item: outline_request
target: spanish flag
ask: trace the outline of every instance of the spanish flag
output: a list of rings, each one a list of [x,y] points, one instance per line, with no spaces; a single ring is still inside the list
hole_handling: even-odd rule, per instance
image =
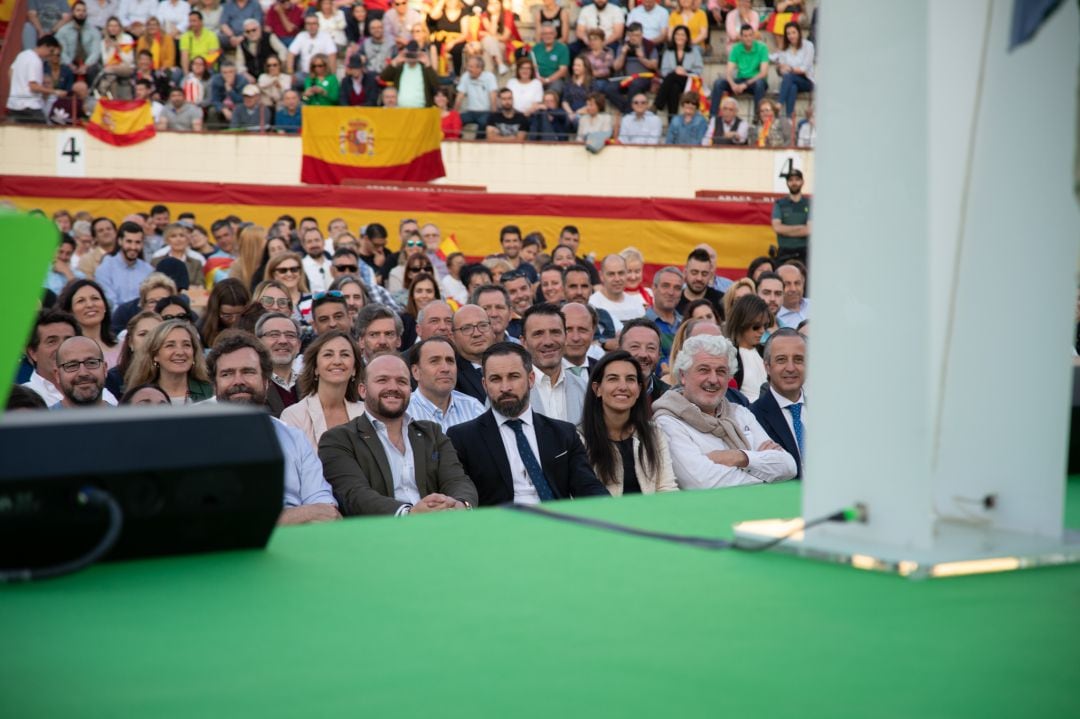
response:
[[[156,133],[150,103],[146,101],[126,101],[102,99],[97,102],[93,113],[86,127],[88,133],[99,140],[117,146],[128,146],[154,137]]]
[[[782,13],[773,12],[767,19],[764,25],[764,29],[778,36],[783,36],[785,33],[785,27],[790,22],[798,23],[800,18],[800,13],[796,13],[780,12]]]
[[[417,109],[353,107],[326,107],[304,106],[302,113],[302,182],[318,184],[340,184],[347,178],[425,182],[446,176],[441,154],[442,131],[439,111],[435,108]]]
[[[455,234],[452,233],[442,240],[436,251],[437,257],[445,262],[451,254],[461,252],[461,250],[457,242]]]

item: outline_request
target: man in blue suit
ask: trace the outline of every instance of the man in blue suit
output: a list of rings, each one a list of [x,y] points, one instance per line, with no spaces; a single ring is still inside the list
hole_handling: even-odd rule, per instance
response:
[[[492,408],[473,420],[451,427],[447,433],[456,450],[463,467],[478,491],[480,507],[510,503],[527,504],[594,495],[609,496],[608,492],[592,470],[584,447],[572,424],[546,417],[534,411],[530,404],[530,391],[533,383],[531,358],[527,350],[512,342],[498,342],[485,351],[482,360],[483,381]]]
[[[770,336],[764,347],[764,361],[769,382],[769,392],[762,392],[758,400],[751,405],[751,410],[770,438],[795,458],[798,478],[802,475],[806,401],[803,387],[805,380],[806,341],[796,330],[782,327]]]

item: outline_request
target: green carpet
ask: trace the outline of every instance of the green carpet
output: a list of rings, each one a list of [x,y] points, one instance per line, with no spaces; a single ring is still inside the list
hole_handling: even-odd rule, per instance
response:
[[[921,582],[778,555],[707,551],[554,522],[545,518],[496,509],[436,516],[357,520],[278,531],[268,550],[102,565],[69,579],[0,589],[0,717],[321,717],[325,716],[538,717],[718,717],[746,712],[764,716],[957,717],[1077,716],[1080,712],[1080,566]],[[653,529],[728,537],[735,520],[798,514],[799,486],[783,485],[560,504],[559,509]],[[1080,526],[1080,491],[1069,493],[1069,523]]]

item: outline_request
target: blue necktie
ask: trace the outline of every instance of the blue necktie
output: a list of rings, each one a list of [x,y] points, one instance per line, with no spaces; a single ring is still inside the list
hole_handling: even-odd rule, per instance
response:
[[[792,416],[794,432],[800,456],[804,453],[803,447],[804,439],[804,427],[801,418],[802,403],[792,403],[788,408]]]
[[[520,457],[541,501],[547,501],[556,499],[544,475],[541,467],[523,431],[523,422],[519,419],[512,419],[505,422],[514,432]]]

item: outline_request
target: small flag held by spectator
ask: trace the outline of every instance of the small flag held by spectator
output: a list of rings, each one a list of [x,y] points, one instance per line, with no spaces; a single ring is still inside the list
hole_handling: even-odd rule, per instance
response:
[[[783,36],[785,33],[785,27],[790,22],[798,23],[800,18],[800,13],[774,12],[765,20],[764,29],[778,36]]]
[[[86,128],[89,134],[101,141],[116,146],[127,146],[147,140],[156,135],[150,103],[144,100],[128,101],[101,99],[97,103]]]
[[[445,262],[450,255],[456,252],[461,252],[460,248],[457,242],[455,234],[451,233],[441,241],[436,251],[437,257]]]

